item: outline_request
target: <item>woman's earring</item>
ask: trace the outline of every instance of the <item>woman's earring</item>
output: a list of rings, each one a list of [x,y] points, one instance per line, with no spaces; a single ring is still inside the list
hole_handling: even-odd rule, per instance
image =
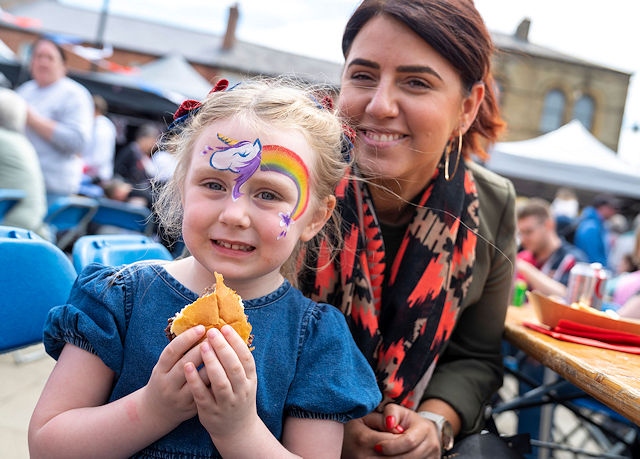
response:
[[[448,153],[445,157],[444,172],[446,182],[447,181],[451,181],[455,175],[459,166],[462,148],[462,129],[459,130],[458,139],[457,152],[456,161],[452,175],[449,174],[450,162],[450,157],[453,152],[453,144],[451,146]]]

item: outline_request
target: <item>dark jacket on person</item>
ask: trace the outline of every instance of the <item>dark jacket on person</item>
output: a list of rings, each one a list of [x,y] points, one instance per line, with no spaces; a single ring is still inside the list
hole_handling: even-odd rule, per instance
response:
[[[454,407],[462,419],[461,435],[479,431],[484,424],[484,408],[491,403],[490,397],[501,387],[503,380],[503,368],[501,348],[504,325],[514,273],[514,262],[516,250],[515,229],[515,189],[510,181],[468,160],[467,166],[472,172],[476,183],[480,207],[479,235],[476,248],[476,260],[471,284],[461,307],[460,316],[448,345],[437,366],[422,399],[433,398],[442,399]]]

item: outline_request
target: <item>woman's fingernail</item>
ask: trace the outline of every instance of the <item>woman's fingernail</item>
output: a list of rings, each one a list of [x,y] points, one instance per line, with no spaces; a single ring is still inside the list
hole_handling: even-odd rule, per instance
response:
[[[405,429],[399,424],[394,428],[396,429],[399,434],[403,433]]]
[[[396,421],[394,416],[390,415],[385,417],[385,422],[387,429],[388,430],[392,430],[394,429],[396,425]]]
[[[383,449],[381,445],[380,444],[376,444],[374,447],[375,452],[377,453],[381,453],[384,451],[382,451]]]

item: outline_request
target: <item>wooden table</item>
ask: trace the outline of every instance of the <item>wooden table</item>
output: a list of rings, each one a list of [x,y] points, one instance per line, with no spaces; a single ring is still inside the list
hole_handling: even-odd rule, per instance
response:
[[[640,355],[626,353],[562,341],[532,330],[522,325],[522,321],[538,322],[530,306],[519,307],[509,306],[505,326],[505,338],[512,344],[582,390],[636,424],[640,426]]]

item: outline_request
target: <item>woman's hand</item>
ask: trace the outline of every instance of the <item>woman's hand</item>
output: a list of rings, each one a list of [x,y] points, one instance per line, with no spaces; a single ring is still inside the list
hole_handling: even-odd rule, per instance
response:
[[[189,362],[196,367],[203,363],[199,348],[195,345],[205,332],[204,326],[199,325],[180,334],[165,347],[152,371],[149,381],[143,390],[143,402],[147,408],[147,413],[151,413],[155,419],[169,421],[175,426],[197,414],[196,406],[184,375],[184,366]]]
[[[364,417],[347,423],[345,430],[345,438],[343,446],[343,456],[357,458],[386,457],[401,457],[405,459],[414,458],[418,459],[431,458],[437,459],[441,457],[441,447],[437,429],[434,423],[421,417],[414,411],[396,404],[387,404],[383,413],[373,412]]]
[[[190,362],[183,367],[188,385],[196,404],[200,421],[214,440],[221,439],[228,443],[231,437],[241,434],[244,439],[252,427],[262,423],[257,414],[256,402],[257,378],[255,363],[252,355],[246,344],[231,326],[225,325],[221,331],[214,328],[207,331],[207,339],[199,347],[210,386],[207,386],[196,370],[196,366]]]

